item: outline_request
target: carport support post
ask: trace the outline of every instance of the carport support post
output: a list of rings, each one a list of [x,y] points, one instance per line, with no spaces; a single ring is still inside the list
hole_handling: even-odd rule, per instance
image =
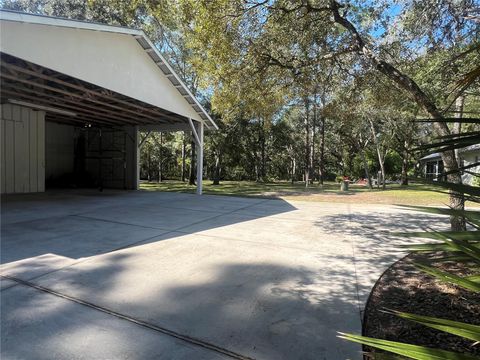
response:
[[[197,129],[198,142],[197,161],[197,187],[196,191],[198,195],[202,195],[203,185],[203,154],[204,148],[203,150],[204,142],[204,127],[203,122],[198,122]]]
[[[196,163],[197,167],[197,188],[196,192],[199,196],[202,194],[203,172],[203,156],[204,134],[204,127],[203,122],[197,122],[195,126],[191,118],[187,118],[190,125],[195,142],[196,146],[198,147],[197,154],[197,159]]]

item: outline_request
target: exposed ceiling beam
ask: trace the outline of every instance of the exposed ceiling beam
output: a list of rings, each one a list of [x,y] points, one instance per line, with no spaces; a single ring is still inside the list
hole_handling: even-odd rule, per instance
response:
[[[2,89],[2,95],[9,95],[9,97],[20,100],[25,100],[30,102],[34,102],[42,106],[58,106],[58,104],[49,101],[43,98],[38,97],[34,97],[21,93],[14,92],[6,89]],[[124,122],[118,121],[108,120],[104,118],[93,115],[93,116],[83,113],[77,113],[76,116],[77,119],[83,119],[89,122],[97,122],[105,124],[114,125],[128,125]]]
[[[7,69],[11,70],[45,80],[50,81],[53,83],[64,86],[64,87],[77,90],[83,93],[88,94],[94,97],[99,97],[113,102],[118,104],[106,103],[105,101],[95,100],[91,97],[85,97],[85,100],[93,101],[99,104],[104,104],[104,105],[114,109],[128,112],[137,116],[140,115],[154,121],[157,121],[158,117],[162,116],[167,119],[171,119],[172,123],[179,120],[179,116],[171,116],[160,111],[160,109],[156,110],[120,99],[116,97],[78,85],[47,75],[42,72],[42,68],[33,71],[17,65],[9,63],[2,59],[0,64]],[[117,105],[121,103],[124,107]],[[137,110],[130,109],[135,107]]]
[[[47,93],[34,88],[28,88],[24,86],[14,85],[16,84],[4,81],[1,84],[2,92],[9,91],[16,96],[21,95],[32,100],[39,99],[46,101],[51,101],[55,106],[59,106],[82,113],[84,113],[105,118],[110,119],[116,122],[120,120],[127,122],[133,125],[138,124],[138,120],[133,117],[113,111],[110,111],[106,109],[81,102],[51,93]],[[16,90],[16,92],[12,92],[11,89]],[[30,94],[32,95],[27,95],[26,93]]]

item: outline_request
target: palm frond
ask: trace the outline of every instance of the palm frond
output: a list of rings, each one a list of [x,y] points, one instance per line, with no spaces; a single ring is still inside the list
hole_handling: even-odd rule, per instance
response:
[[[395,354],[404,356],[418,360],[478,360],[478,357],[465,354],[461,354],[443,350],[422,346],[407,344],[404,343],[374,338],[351,334],[342,333],[340,332],[338,337],[345,339],[379,349],[391,352]]]
[[[423,206],[405,205],[397,205],[397,206],[405,208],[412,210],[428,213],[440,215],[459,216],[463,216],[469,221],[480,227],[480,211],[470,210],[457,210],[449,208],[439,208]],[[468,188],[479,189],[473,191],[477,192],[480,191],[480,188],[471,186],[468,186]],[[468,185],[463,185],[459,187],[454,187],[457,189],[463,189]],[[460,184],[456,184],[446,183],[445,184],[458,185]],[[440,185],[444,182],[438,182]]]
[[[413,321],[429,327],[449,333],[469,339],[475,341],[480,341],[480,326],[449,320],[426,316],[417,315],[393,310],[387,310],[383,312],[392,314],[407,320]]]
[[[454,240],[465,241],[480,242],[480,232],[472,231],[454,231],[436,232],[430,231],[432,232],[410,232],[394,233],[393,235],[409,238],[424,238],[440,240],[444,239],[446,237]]]
[[[462,166],[461,166],[457,169],[459,170],[453,170],[446,172],[443,173],[444,176],[451,174],[467,170],[468,169],[473,168],[479,166],[480,166],[480,162],[476,162],[468,165]]]
[[[444,282],[450,283],[459,286],[468,290],[476,292],[480,292],[480,285],[475,282],[453,274],[439,270],[434,267],[426,265],[421,263],[415,262],[414,265],[421,270],[426,273],[427,273]]]
[[[459,119],[454,117],[445,117],[441,119],[433,119],[427,118],[419,119],[415,119],[415,122],[433,122],[433,121],[437,122],[454,123],[459,121]],[[470,118],[463,118],[461,119],[462,123],[480,123],[480,118],[474,118],[468,117]]]
[[[480,133],[476,133],[473,135],[468,136],[464,135],[450,135],[450,137],[438,142],[419,146],[412,151],[415,151],[429,149],[433,149],[448,146],[448,145],[455,146],[459,146],[459,148],[478,144],[480,140]],[[431,151],[435,152],[438,150],[433,150]]]

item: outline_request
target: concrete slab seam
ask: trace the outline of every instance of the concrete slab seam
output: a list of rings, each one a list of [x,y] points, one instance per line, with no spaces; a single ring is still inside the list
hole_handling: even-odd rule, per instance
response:
[[[208,221],[210,221],[223,216],[232,214],[237,211],[243,210],[248,208],[262,203],[269,200],[266,200],[255,204],[251,204],[247,206],[224,213],[211,217],[202,220],[186,225],[176,228],[172,230],[169,230],[163,229],[167,231],[166,232],[159,235],[167,235],[171,233],[179,232],[185,234],[190,234],[190,233],[182,231],[181,230],[181,229],[200,224],[201,223]],[[110,252],[122,250],[142,243],[143,242],[147,241],[150,239],[145,239],[134,243],[120,247],[110,251]],[[156,229],[161,229],[159,228],[153,228]],[[130,224],[126,224],[124,225],[128,225]],[[109,220],[104,220],[107,221]]]
[[[205,219],[186,225],[180,227],[173,230],[174,231],[176,231],[199,224],[203,222],[213,220],[217,218],[219,218],[226,215],[230,215],[238,211],[244,210],[261,204],[270,200],[265,200],[254,204],[250,204],[246,206],[230,211]]]
[[[142,225],[135,224],[123,222],[113,220],[109,220],[88,216],[87,216],[80,214],[71,214],[66,216],[77,217],[81,219],[98,221],[122,225],[138,227],[148,229],[170,231],[170,230],[157,227],[146,226]]]
[[[240,211],[266,202],[270,200],[268,199],[252,204],[221,214],[215,216],[210,218],[204,219],[194,223],[182,226],[173,230],[155,227],[150,227],[139,225],[109,220],[102,219],[98,219],[94,217],[90,217],[79,214],[71,214],[66,216],[77,217],[87,219],[112,223],[131,226],[134,226],[148,229],[161,230],[162,232],[153,236],[116,248],[104,253],[110,253],[121,250],[129,248],[155,238],[155,237],[165,235],[175,232],[187,233],[180,230],[180,229],[191,226],[220,217],[224,215],[228,215],[238,211]],[[29,281],[38,279],[42,277],[65,269],[74,266],[91,259],[91,257],[88,257],[70,264],[68,265],[28,279]],[[18,284],[14,284],[4,288],[1,291],[7,290],[16,286]],[[2,274],[0,272],[0,276],[8,276],[3,274]]]
[[[276,244],[272,245],[266,242],[249,240],[239,239],[227,236],[222,236],[207,234],[196,234],[196,235],[209,238],[216,239],[222,239],[237,242],[253,244],[259,245],[275,249],[281,248],[286,249],[290,249],[300,251],[312,252],[317,252],[316,250],[308,248],[292,246],[280,245]],[[190,235],[191,233],[186,231],[178,230],[173,231],[180,233],[184,235]],[[165,233],[164,236],[169,233]]]
[[[118,318],[158,332],[192,344],[230,357],[231,358],[241,360],[255,360],[255,359],[232,351],[202,340],[178,333],[172,330],[149,323],[120,313],[101,306],[96,305],[87,301],[82,300],[56,291],[28,281],[23,280],[7,275],[0,275],[2,278],[14,281],[20,284],[57,297],[85,306]]]

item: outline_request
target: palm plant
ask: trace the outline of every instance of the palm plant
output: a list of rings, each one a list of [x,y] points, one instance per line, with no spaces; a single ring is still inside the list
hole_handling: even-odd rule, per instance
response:
[[[443,282],[450,283],[467,290],[480,294],[480,211],[461,211],[445,208],[435,208],[408,206],[412,209],[437,214],[464,217],[469,229],[465,231],[447,231],[441,232],[433,231],[397,234],[406,237],[417,237],[435,240],[435,242],[407,246],[406,249],[413,252],[442,252],[443,256],[434,260],[438,262],[454,262],[461,263],[474,275],[461,276],[441,270],[437,267],[425,262],[419,262],[413,263],[417,268]],[[433,359],[454,359],[458,360],[479,359],[478,357],[434,348],[350,334],[340,333],[339,337],[387,352],[374,354],[376,359],[399,359],[398,355],[409,358],[422,360]],[[419,315],[391,310],[385,310],[391,314],[407,320],[470,340],[475,344],[480,344],[480,326],[438,318]],[[438,142],[425,148],[435,149],[435,151],[444,151],[463,148],[470,145],[480,143],[480,131],[473,131],[468,133],[451,135],[440,138]],[[480,203],[480,187],[444,182],[434,182],[440,192],[453,191],[465,197],[465,200]],[[458,171],[470,171],[480,163],[461,167]],[[480,123],[480,119],[462,119],[461,122]],[[460,121],[456,118],[443,120],[449,122]],[[480,174],[470,173],[479,178]]]

